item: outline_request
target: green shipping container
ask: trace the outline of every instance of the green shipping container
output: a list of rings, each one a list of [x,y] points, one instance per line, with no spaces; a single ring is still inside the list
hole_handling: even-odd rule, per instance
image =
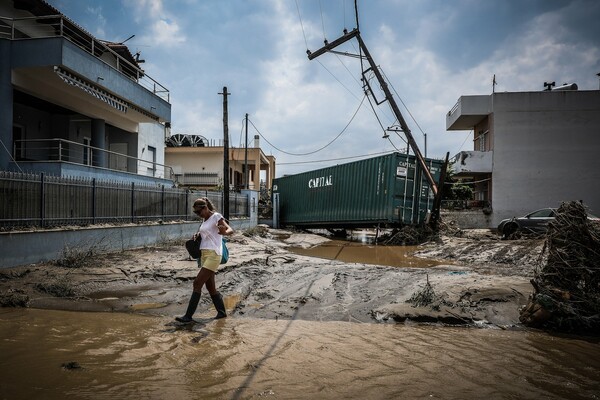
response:
[[[279,225],[318,228],[347,228],[383,226],[394,226],[422,224],[433,205],[433,193],[418,164],[415,156],[398,153],[391,154],[274,179],[273,184],[274,205],[278,207]],[[439,181],[443,160],[424,159],[436,183]]]

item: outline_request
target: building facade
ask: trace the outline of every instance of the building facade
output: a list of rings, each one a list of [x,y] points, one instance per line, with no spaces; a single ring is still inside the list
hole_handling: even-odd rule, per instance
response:
[[[165,163],[171,166],[178,185],[198,189],[209,189],[222,188],[224,181],[224,147],[221,141],[211,141],[199,135],[188,135],[176,134],[168,139],[165,151]],[[264,154],[260,147],[259,139],[256,135],[253,143],[247,147],[229,147],[229,179],[230,189],[234,190],[247,189],[256,191],[271,189],[273,179],[275,175],[276,161],[274,156]]]
[[[524,215],[539,208],[558,207],[563,201],[582,200],[592,214],[600,215],[600,132],[600,90],[547,90],[538,92],[508,92],[474,96],[462,96],[446,116],[446,130],[473,130],[474,150],[461,152],[454,157],[454,171],[456,176],[473,182],[475,199],[488,203],[492,213],[489,219],[490,228],[495,228],[502,219]]]
[[[145,183],[172,184],[172,171],[164,165],[164,142],[169,132],[171,113],[169,91],[140,68],[140,57],[132,55],[125,45],[97,39],[43,0],[11,0],[0,2],[0,110],[0,170],[35,172],[43,172],[58,176],[91,177]]]

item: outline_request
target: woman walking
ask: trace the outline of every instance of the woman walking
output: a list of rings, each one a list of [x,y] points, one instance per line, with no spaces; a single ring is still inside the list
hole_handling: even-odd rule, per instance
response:
[[[194,202],[193,207],[194,213],[203,219],[203,221],[197,234],[201,235],[200,251],[201,249],[201,256],[199,260],[200,270],[193,283],[193,290],[185,316],[175,318],[178,322],[188,323],[193,321],[192,317],[196,310],[200,299],[202,286],[205,285],[210,295],[215,308],[217,312],[215,319],[223,318],[227,316],[222,295],[216,290],[215,279],[215,274],[219,267],[223,250],[222,243],[222,236],[227,235],[231,235],[234,231],[220,213],[217,212],[211,202],[206,198],[199,198]]]

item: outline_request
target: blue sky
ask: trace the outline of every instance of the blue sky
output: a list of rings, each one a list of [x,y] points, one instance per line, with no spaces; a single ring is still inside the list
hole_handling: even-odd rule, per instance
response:
[[[219,140],[223,138],[222,88],[228,86],[230,146],[244,147],[243,120],[247,112],[250,118],[249,139],[259,132],[262,150],[277,157],[277,176],[320,168],[404,148],[406,143],[396,133],[385,141],[382,128],[396,123],[386,103],[373,109],[363,95],[360,80],[360,61],[355,58],[326,54],[309,62],[305,52],[323,47],[323,38],[332,41],[355,26],[354,0],[47,0],[55,7],[100,39],[120,42],[135,34],[127,43],[132,53],[140,51],[146,73],[170,90],[172,107],[172,133],[192,133]],[[423,153],[425,148],[424,132],[427,136],[427,156],[437,158],[463,150],[472,150],[472,133],[465,131],[445,131],[445,116],[461,95],[483,95],[492,93],[492,77],[496,75],[496,91],[542,91],[544,82],[577,83],[580,90],[599,90],[600,63],[600,0],[358,0],[360,32],[376,63],[381,67],[394,91],[404,117]],[[337,49],[356,54],[357,44],[353,39]]]

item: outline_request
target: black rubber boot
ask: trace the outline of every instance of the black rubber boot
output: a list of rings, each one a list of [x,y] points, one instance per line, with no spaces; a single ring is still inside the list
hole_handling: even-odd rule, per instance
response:
[[[196,292],[192,292],[192,293],[186,313],[184,316],[174,318],[179,322],[188,323],[193,321],[192,317],[196,310],[201,296],[201,293]]]
[[[210,295],[213,302],[215,308],[217,312],[215,319],[218,319],[223,318],[227,316],[225,307],[222,295],[218,292],[214,295]]]

